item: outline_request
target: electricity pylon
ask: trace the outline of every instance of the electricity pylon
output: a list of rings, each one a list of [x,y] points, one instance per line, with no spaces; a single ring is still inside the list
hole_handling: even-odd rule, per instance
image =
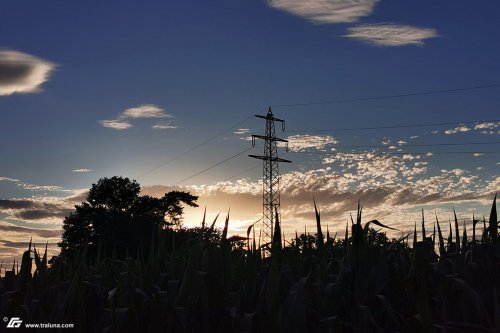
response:
[[[288,160],[279,158],[278,155],[277,142],[284,142],[288,151],[288,140],[277,138],[275,132],[275,122],[281,122],[283,132],[285,129],[285,121],[274,117],[270,106],[266,116],[256,115],[255,116],[266,120],[266,132],[265,136],[259,135],[252,135],[252,146],[255,146],[255,139],[260,139],[264,140],[264,156],[254,155],[249,155],[250,157],[263,160],[263,238],[263,244],[269,244],[269,248],[272,241],[274,224],[276,215],[281,222],[280,207],[279,172],[278,166],[280,162],[292,163]]]

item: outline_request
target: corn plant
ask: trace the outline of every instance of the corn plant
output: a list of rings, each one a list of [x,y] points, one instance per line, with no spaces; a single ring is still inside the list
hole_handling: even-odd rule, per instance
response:
[[[488,221],[483,218],[482,239],[475,239],[482,222],[473,216],[472,238],[468,238],[465,222],[461,230],[455,213],[453,229],[450,221],[448,238],[443,237],[443,223],[436,218],[431,229],[422,212],[421,237],[416,230],[397,239],[388,239],[384,231],[393,228],[377,220],[362,222],[363,209],[359,203],[355,219],[348,220],[343,240],[336,233],[332,238],[327,225],[325,236],[319,208],[314,201],[315,234],[305,231],[286,241],[281,231],[281,221],[276,216],[270,256],[262,256],[264,245],[260,243],[255,223],[249,226],[245,237],[228,237],[230,215],[226,216],[222,230],[216,227],[217,217],[209,226],[204,216],[201,227],[190,229],[159,229],[149,244],[144,244],[123,254],[97,245],[97,253],[89,254],[85,247],[70,257],[58,257],[48,262],[46,245],[42,252],[31,241],[21,259],[8,268],[0,280],[0,312],[7,317],[19,317],[28,322],[74,323],[77,331],[86,332],[396,332],[500,332],[500,247],[495,196]]]

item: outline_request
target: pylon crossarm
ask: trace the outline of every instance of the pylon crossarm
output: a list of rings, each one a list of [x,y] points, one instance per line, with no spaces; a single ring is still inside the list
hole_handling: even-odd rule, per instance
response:
[[[284,123],[284,120],[267,115],[268,116],[256,115],[254,116],[260,118],[267,120],[276,121]]]
[[[276,162],[279,162],[292,163],[292,161],[276,157],[270,157],[254,155],[247,155],[250,157],[259,159],[264,160]]]
[[[257,138],[265,140],[277,141],[282,142],[288,143],[288,140],[283,139],[275,137],[271,137],[259,135],[254,135],[256,134],[252,135],[253,143],[254,141],[254,139]]]

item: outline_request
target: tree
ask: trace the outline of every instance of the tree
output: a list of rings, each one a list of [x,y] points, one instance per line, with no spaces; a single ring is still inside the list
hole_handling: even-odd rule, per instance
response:
[[[127,251],[131,254],[135,253],[139,247],[152,241],[158,235],[158,229],[167,228],[172,225],[180,226],[184,209],[183,204],[197,208],[196,201],[198,197],[182,191],[172,191],[159,198],[148,196],[140,196],[140,185],[134,180],[117,176],[109,178],[102,178],[90,189],[85,202],[75,206],[75,211],[65,218],[63,225],[63,231],[62,240],[59,244],[62,256],[71,256],[77,251],[87,247],[88,255],[95,255],[99,249],[110,255],[113,251],[121,256]]]

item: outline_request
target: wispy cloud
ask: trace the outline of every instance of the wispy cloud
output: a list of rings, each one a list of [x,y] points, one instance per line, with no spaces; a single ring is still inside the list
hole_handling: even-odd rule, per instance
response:
[[[483,123],[478,123],[472,126],[468,126],[464,124],[461,125],[447,130],[446,129],[444,133],[448,135],[463,133],[468,132],[473,130],[476,131],[481,132],[479,133],[484,134],[491,135],[500,134],[496,129],[500,127],[500,122],[481,122]]]
[[[313,148],[319,150],[323,150],[328,147],[338,143],[338,140],[331,136],[327,135],[294,135],[288,137],[290,150],[295,151],[303,151],[307,149]]]
[[[445,130],[445,134],[449,135],[453,134],[462,133],[468,132],[472,130],[473,129],[464,125],[462,125],[451,129]]]
[[[151,104],[146,104],[136,107],[127,109],[120,115],[119,119],[138,118],[173,118],[173,116],[167,113],[161,108],[155,105]]]
[[[479,132],[482,134],[489,135],[493,135],[500,134],[500,130],[495,131],[493,130],[483,130]]]
[[[499,127],[500,127],[500,122],[486,122],[482,123],[479,123],[474,126],[475,131],[476,130],[487,129],[493,129]]]
[[[5,177],[0,177],[0,181],[16,182],[20,182],[18,181],[20,180],[11,178]]]
[[[496,129],[500,127],[500,122],[483,122],[485,123],[481,123],[474,125],[474,130],[478,131],[482,134],[489,135],[493,135],[500,134],[500,130]]]
[[[16,93],[29,93],[38,92],[41,90],[40,86],[48,80],[56,65],[50,62],[22,52],[11,50],[0,50],[0,95],[10,95]]]
[[[242,134],[246,134],[250,132],[250,129],[246,128],[240,128],[236,131],[232,133],[240,135]]]
[[[283,10],[292,14],[303,17],[315,23],[320,24],[343,23],[355,22],[362,17],[370,15],[373,11],[378,0],[267,0],[268,5],[277,9]]]
[[[179,128],[175,125],[170,124],[172,123],[165,122],[161,122],[152,126],[153,129],[174,129]]]
[[[174,116],[168,113],[163,109],[156,105],[152,104],[145,104],[137,107],[129,108],[123,111],[116,119],[106,120],[100,120],[99,123],[104,127],[110,128],[118,130],[125,130],[133,127],[131,120],[143,119],[166,118],[175,118]],[[157,129],[173,129],[178,127],[173,125],[171,121],[168,122],[164,122],[158,123],[152,126],[152,128]]]
[[[71,192],[71,190],[65,188],[60,186],[52,185],[40,185],[25,183],[20,183],[16,185],[26,190],[38,192]]]
[[[103,127],[110,128],[117,130],[125,130],[130,128],[134,126],[129,122],[128,121],[112,120],[100,120],[99,122]]]
[[[429,28],[424,28],[406,25],[386,24],[366,24],[348,28],[348,33],[345,37],[356,39],[366,43],[378,46],[394,46],[415,45],[419,46],[423,45],[425,40],[438,36],[436,30]]]
[[[0,177],[0,182],[2,181],[16,183],[17,187],[22,188],[22,189],[34,192],[72,192],[72,191],[68,189],[61,186],[53,185],[42,185],[27,183],[17,179],[6,177]]]
[[[93,171],[92,169],[82,168],[80,169],[75,169],[71,171],[74,173],[88,173]]]

